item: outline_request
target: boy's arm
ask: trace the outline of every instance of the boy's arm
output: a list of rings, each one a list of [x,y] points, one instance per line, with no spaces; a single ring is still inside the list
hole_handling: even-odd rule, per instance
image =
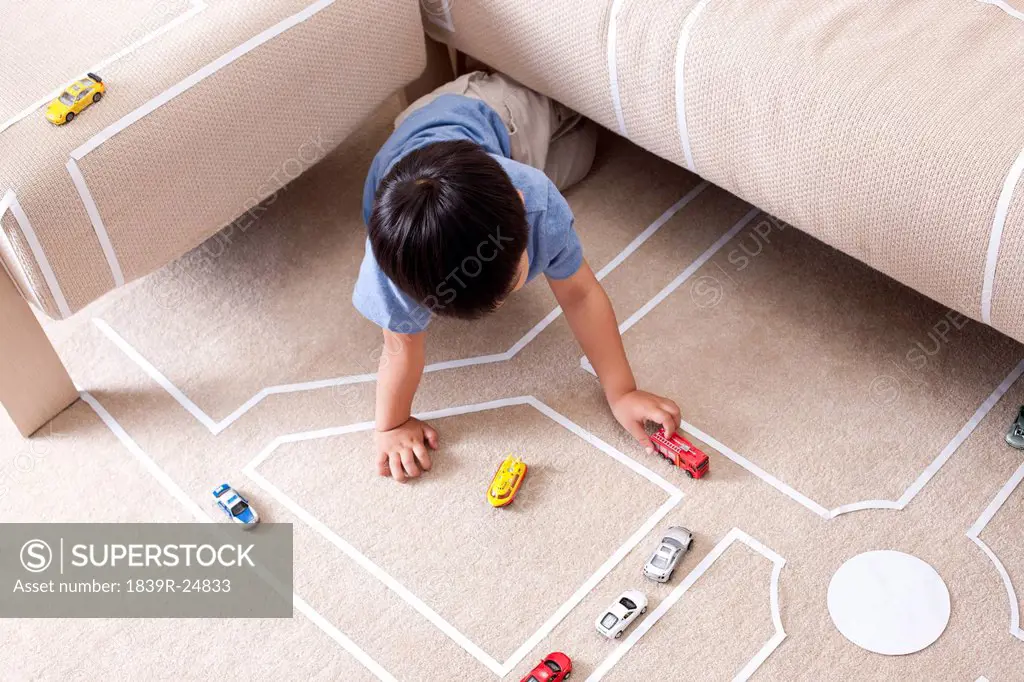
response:
[[[385,476],[389,475],[401,482],[408,477],[419,477],[421,470],[429,470],[432,465],[427,448],[436,449],[438,445],[437,433],[428,425],[411,417],[411,407],[424,367],[425,333],[399,334],[384,329],[384,345],[380,359],[377,381],[374,443],[376,448],[379,473]]]
[[[549,284],[564,312],[574,334],[598,375],[607,400],[617,420],[649,451],[653,449],[645,429],[645,421],[651,421],[662,425],[669,434],[678,428],[680,414],[678,406],[672,401],[637,389],[634,377],[625,353],[614,312],[607,295],[585,260],[575,275],[562,280],[548,279]]]
[[[377,431],[388,431],[401,425],[409,419],[413,400],[424,368],[425,344],[425,333],[411,334],[399,334],[383,328],[384,341],[380,359],[377,383],[375,421]]]

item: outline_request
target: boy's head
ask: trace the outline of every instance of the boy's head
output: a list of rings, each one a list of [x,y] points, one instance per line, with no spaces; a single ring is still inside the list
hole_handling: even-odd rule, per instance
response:
[[[525,283],[528,228],[523,200],[500,164],[477,144],[462,140],[434,143],[408,154],[395,164],[379,185],[369,224],[369,240],[379,268],[404,292],[437,314],[468,319],[477,318],[498,308],[508,294]]]

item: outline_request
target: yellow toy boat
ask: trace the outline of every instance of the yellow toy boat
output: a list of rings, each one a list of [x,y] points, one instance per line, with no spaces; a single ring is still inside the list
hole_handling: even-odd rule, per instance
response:
[[[493,478],[487,493],[488,502],[494,507],[498,508],[511,504],[521,486],[527,472],[527,465],[519,458],[510,454],[502,463]]]

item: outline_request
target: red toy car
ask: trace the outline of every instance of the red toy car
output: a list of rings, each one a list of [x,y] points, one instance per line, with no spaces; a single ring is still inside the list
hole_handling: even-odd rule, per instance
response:
[[[674,433],[667,438],[663,427],[649,436],[659,454],[670,461],[675,465],[684,470],[689,477],[699,479],[709,472],[709,459],[703,452],[678,433]]]
[[[553,652],[543,659],[521,682],[562,682],[570,678],[572,667],[571,659],[563,653],[559,652]]]

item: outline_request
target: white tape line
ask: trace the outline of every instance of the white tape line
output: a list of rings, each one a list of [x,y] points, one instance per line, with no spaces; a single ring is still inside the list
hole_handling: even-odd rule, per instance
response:
[[[618,77],[617,52],[618,29],[617,19],[625,0],[614,0],[610,10],[607,44],[607,55],[610,91],[619,134],[627,137],[627,132],[622,105]]]
[[[691,277],[757,216],[761,213],[760,209],[753,208],[735,224],[665,287],[619,326],[620,335],[624,333],[641,320]],[[683,421],[681,426],[700,440],[779,491],[823,518],[828,519],[830,514],[827,509],[767,472],[735,451],[695,426]],[[592,374],[597,375],[585,355],[581,360],[581,366]]]
[[[871,509],[903,510],[948,461],[973,432],[1010,388],[1024,373],[1024,361],[1021,361],[986,399],[939,454],[906,490],[898,501],[870,500],[843,505],[830,511],[808,497],[764,470],[724,444],[690,423],[681,420],[681,427],[701,441],[747,470],[777,490],[825,519],[831,519],[844,514]]]
[[[10,210],[22,233],[33,255],[56,306],[62,317],[67,318],[72,314],[58,280],[39,239],[13,190],[8,190],[0,201],[0,220],[6,211]]]
[[[596,280],[601,281],[619,267],[622,263],[665,225],[678,213],[710,186],[709,182],[701,182],[670,207],[634,239],[608,263],[595,274]],[[510,359],[516,355],[542,331],[561,315],[562,310],[559,306],[553,310],[539,323],[510,348],[505,359]]]
[[[635,627],[633,631],[594,671],[587,679],[587,682],[599,682],[633,647],[680,599],[707,571],[725,552],[733,543],[738,541],[747,545],[773,563],[773,568],[770,599],[775,634],[771,639],[740,672],[735,679],[746,680],[782,642],[786,635],[782,627],[781,615],[779,611],[778,578],[786,560],[738,528],[733,528],[701,561],[655,610]]]
[[[64,83],[69,83],[82,77],[88,72],[97,73],[102,76],[102,72],[107,66],[128,55],[149,42],[178,26],[206,9],[208,5],[199,0],[194,0],[190,9],[169,22],[132,43],[118,52],[93,65],[77,76],[67,79]],[[62,85],[0,125],[0,133],[19,121],[30,115],[60,95],[66,87]]]
[[[124,353],[176,400],[183,407],[208,428],[212,431],[216,426],[204,412],[172,383],[158,370],[142,356],[104,321],[98,318],[93,318],[93,323]]]
[[[595,572],[541,627],[538,631],[518,648],[505,663],[505,674],[507,674],[553,631],[556,626],[591,593],[596,586],[649,534],[682,499],[682,493],[671,497],[603,564]]]
[[[126,355],[212,433],[217,435],[269,396],[317,390],[328,388],[376,381],[376,374],[351,375],[337,378],[272,386],[263,388],[224,419],[218,422],[204,411],[107,323],[99,318],[93,318],[94,324]],[[426,367],[423,372],[431,372],[481,364],[500,362],[509,359],[508,354],[500,354],[434,364]],[[557,309],[528,334],[531,340],[556,317]]]
[[[771,579],[770,607],[773,621],[773,625],[776,631],[785,635],[781,615],[779,585],[781,577],[781,572],[786,560],[773,552],[779,559],[775,564]]]
[[[633,459],[625,455],[604,441],[539,400],[532,396],[520,396],[417,413],[416,418],[427,421],[515,406],[528,405],[649,481],[661,488],[670,495],[682,495],[681,491],[662,477]],[[254,470],[260,466],[272,452],[285,443],[313,440],[371,430],[376,426],[372,420],[339,427],[332,427],[314,431],[300,432],[278,437],[247,464],[245,468]]]
[[[709,247],[678,276],[657,294],[618,326],[620,335],[632,327],[690,278],[748,224],[761,210],[754,208]],[[580,360],[580,366],[593,375],[597,376],[595,370],[587,357],[583,356]]]
[[[411,591],[350,544],[257,472],[247,467],[242,472],[309,526],[318,532],[364,570],[392,591],[451,639],[498,676],[503,676],[504,670],[502,665],[470,640]]]
[[[967,533],[969,537],[979,537],[982,532],[988,524],[1001,508],[1024,479],[1024,465],[1021,465],[1001,489],[972,526]]]
[[[631,255],[680,211],[695,199],[709,187],[710,183],[703,180],[669,208],[633,240],[618,254],[596,274],[596,280],[601,281],[617,268]]]
[[[774,564],[771,578],[770,595],[770,606],[775,634],[734,678],[734,682],[746,682],[767,659],[782,642],[786,636],[781,618],[779,587],[781,572],[786,561],[780,557]],[[751,537],[751,541],[756,542]]]
[[[255,470],[263,463],[270,454],[283,444],[321,439],[371,430],[375,428],[375,421],[366,421],[338,427],[331,427],[312,431],[298,432],[277,437],[252,460],[244,468]],[[474,413],[506,407],[532,404],[532,396],[515,397],[418,413],[414,417],[426,421],[448,417]]]
[[[978,2],[995,6],[1001,9],[1009,15],[1019,20],[1024,21],[1024,12],[1018,10],[1003,0],[978,0]]]
[[[699,17],[711,0],[700,0],[691,10],[684,21],[677,46],[675,66],[675,94],[678,131],[686,165],[689,170],[697,172],[691,147],[686,110],[686,102],[685,65],[688,46],[693,28]]]
[[[125,280],[121,266],[105,226],[99,213],[98,208],[74,157],[66,162],[66,167],[85,207],[97,238],[109,267],[115,286],[119,287],[125,285]]]
[[[829,519],[852,512],[870,510],[880,510],[884,509],[898,511],[904,509],[906,505],[899,502],[874,499],[876,500],[865,500],[838,506],[829,512]]]
[[[74,160],[79,160],[105,142],[136,122],[251,51],[306,20],[333,4],[336,0],[319,0],[297,13],[288,17],[251,38],[200,69],[139,107],[103,129],[70,154]]]
[[[905,492],[897,502],[904,508],[924,487],[977,428],[1001,399],[1009,390],[1024,374],[1024,360],[1021,360],[1015,367],[986,399],[936,458]]]
[[[776,633],[734,678],[734,682],[746,682],[778,647],[786,637],[785,633]]]
[[[376,382],[376,374],[351,375],[329,379],[278,385],[262,388],[222,420],[218,421],[210,417],[106,323],[97,317],[94,322],[129,358],[135,362],[214,435],[219,434],[266,398],[272,395],[309,391],[360,383]],[[471,358],[433,363],[424,367],[424,373],[510,361],[561,315],[561,307],[556,307],[505,352]],[[641,245],[657,232],[676,214],[708,187],[708,183],[700,183],[669,208],[651,224],[595,276],[600,280],[608,275]]]
[[[1024,150],[1022,150],[1012,166],[1004,182],[997,205],[987,251],[982,294],[982,322],[991,325],[991,318],[995,279],[1005,224],[1007,217],[1016,188],[1024,171]]]
[[[128,451],[132,453],[161,486],[201,523],[212,523],[213,519],[175,482],[170,477],[134,440],[96,398],[88,392],[80,392],[80,396],[96,413],[108,428]],[[292,605],[378,678],[384,682],[396,682],[395,678],[339,630],[324,618],[294,591]]]
[[[687,422],[681,422],[681,427],[783,494],[825,519],[831,519],[847,513],[871,509],[903,510],[946,463],[973,432],[1010,388],[1024,373],[1024,359],[1010,372],[978,408],[959,431],[897,501],[869,500],[846,504],[830,510],[780,480],[702,430]],[[691,277],[761,212],[755,207],[692,263],[676,278],[620,325],[620,334],[624,333],[641,320]],[[581,367],[596,376],[596,372],[585,355],[580,361]]]
[[[840,506],[830,512],[830,519],[844,514],[867,509],[881,509],[902,510],[914,499],[971,435],[1004,395],[1024,373],[1024,360],[1021,360],[983,402],[975,412],[912,484],[908,487],[897,501],[869,500]]]
[[[684,283],[698,270],[702,267],[735,236],[751,222],[755,217],[761,213],[761,209],[753,208],[735,224],[681,273],[649,301],[639,309],[624,322],[619,327],[620,334],[631,328]]]
[[[273,386],[262,389],[218,423],[207,416],[215,426],[210,429],[212,434],[217,435],[266,398],[272,395],[277,395],[315,390],[362,383],[370,383],[376,381],[376,374],[364,374],[360,375],[353,375],[327,380],[316,380],[308,382]]]
[[[986,555],[995,567],[1000,576],[1007,594],[1010,612],[1008,631],[1012,636],[1024,641],[1024,632],[1020,627],[1019,602],[1011,579],[1005,567],[994,552],[979,536],[967,535]]]
[[[826,508],[766,471],[720,441],[688,422],[680,420],[681,429],[691,434],[699,440],[740,466],[775,489],[824,519],[830,519],[830,513]]]
[[[1019,602],[1011,579],[1005,567],[991,548],[980,538],[980,534],[1018,486],[1024,478],[1024,465],[1022,465],[1002,488],[976,522],[966,534],[986,555],[995,567],[1003,583],[1007,595],[1010,612],[1009,625],[1009,631],[1012,636],[1024,641],[1024,631],[1020,626]]]
[[[120,59],[130,54],[142,46],[176,27],[207,9],[206,3],[202,0],[192,0],[189,10],[173,19],[169,22],[151,32],[142,38],[103,60],[86,71],[90,72],[98,72]]]
[[[308,604],[305,600],[296,593],[293,596],[293,604],[295,608],[317,626],[328,636],[337,643],[377,678],[383,682],[397,682],[396,678],[379,664],[343,633]]]
[[[306,20],[332,4],[336,0],[319,0],[301,11],[279,22],[223,55],[102,130],[72,152],[67,168],[85,206],[110,267],[112,276],[118,287],[124,284],[124,277],[114,249],[87,184],[77,165],[83,157],[117,134],[155,110],[249,52]]]
[[[157,481],[161,486],[201,523],[209,523],[213,521],[186,492],[163,471],[149,455],[142,450],[134,440],[95,397],[90,392],[82,391],[80,395],[81,399],[89,405],[121,443]]]
[[[546,416],[587,442],[654,484],[658,486],[671,495],[682,495],[681,491],[675,486],[659,475],[641,464],[636,460],[625,455],[607,443],[532,396],[527,396],[525,401]]]
[[[556,307],[542,320],[532,328],[507,351],[499,356],[501,361],[511,360],[530,343],[545,329],[557,319],[563,312],[561,307]],[[436,369],[443,363],[436,363],[433,367]]]
[[[481,356],[472,358],[444,361],[432,363],[424,367],[424,373],[428,373],[450,369],[501,362],[508,360],[514,355],[509,352]],[[534,337],[542,331],[557,316],[555,313],[560,312],[560,309],[554,311],[531,331]],[[376,375],[373,375],[375,381]]]
[[[528,405],[669,493],[669,499],[605,562],[588,579],[547,621],[502,664],[476,645],[399,582],[255,470],[283,444],[327,438],[345,434],[373,430],[374,422],[363,422],[313,431],[299,432],[277,437],[244,467],[243,472],[267,492],[425,617],[458,645],[500,677],[504,677],[558,625],[639,543],[683,498],[683,493],[674,486],[532,396],[514,397],[424,412],[416,415],[419,419],[432,420],[515,406]]]

